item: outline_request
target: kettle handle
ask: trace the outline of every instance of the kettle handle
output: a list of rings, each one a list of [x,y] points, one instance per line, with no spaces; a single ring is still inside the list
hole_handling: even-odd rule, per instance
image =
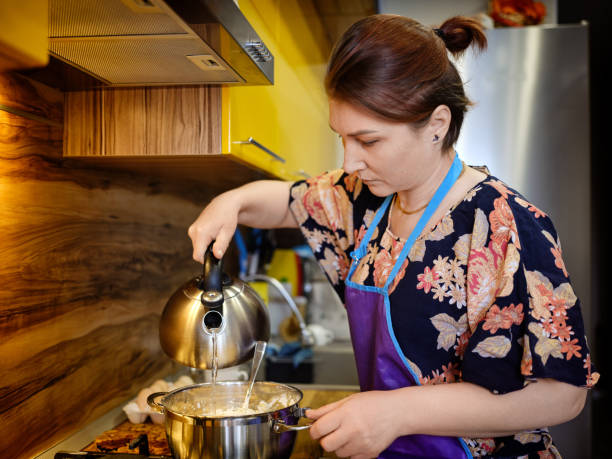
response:
[[[204,255],[202,288],[203,292],[201,298],[202,303],[206,306],[211,307],[219,306],[223,303],[222,280],[222,260],[218,259],[214,256],[212,248],[215,241],[213,240],[208,246]]]

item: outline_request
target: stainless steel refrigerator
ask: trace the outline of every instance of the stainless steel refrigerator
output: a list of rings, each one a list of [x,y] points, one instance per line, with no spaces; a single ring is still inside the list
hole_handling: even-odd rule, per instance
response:
[[[492,173],[525,195],[528,200],[550,215],[561,239],[564,259],[575,291],[580,299],[588,338],[593,336],[592,318],[595,314],[595,305],[591,304],[594,269],[591,254],[590,138],[588,67],[588,25],[536,26],[513,29],[487,30],[488,50],[479,55],[469,52],[456,63],[463,78],[467,95],[475,104],[466,117],[456,149],[468,164],[487,165]],[[591,457],[591,407],[589,402],[582,414],[572,422],[551,428],[555,442],[566,459]]]

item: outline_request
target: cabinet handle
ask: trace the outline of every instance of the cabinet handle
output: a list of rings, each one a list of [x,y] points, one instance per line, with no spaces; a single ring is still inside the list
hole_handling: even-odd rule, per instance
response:
[[[277,160],[283,163],[286,163],[286,160],[269,149],[260,143],[256,141],[253,137],[249,137],[249,139],[245,141],[237,141],[232,143],[241,144],[251,144],[259,148]]]

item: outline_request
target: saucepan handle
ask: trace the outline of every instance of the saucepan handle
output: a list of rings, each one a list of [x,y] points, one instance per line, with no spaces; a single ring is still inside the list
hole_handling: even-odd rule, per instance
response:
[[[281,420],[275,420],[273,426],[273,431],[276,433],[281,433],[289,431],[299,431],[309,429],[312,425],[312,423],[300,426],[296,425],[289,425],[285,423]],[[303,408],[297,408],[296,413],[297,417],[305,417],[305,411],[311,408],[307,407]]]
[[[147,404],[155,411],[160,413],[164,413],[164,406],[158,403],[156,399],[167,394],[167,392],[154,392],[147,397]]]
[[[281,433],[289,431],[299,431],[309,429],[312,425],[312,423],[310,424],[300,426],[296,425],[290,425],[286,424],[281,420],[275,420],[273,427],[273,431],[276,433]]]

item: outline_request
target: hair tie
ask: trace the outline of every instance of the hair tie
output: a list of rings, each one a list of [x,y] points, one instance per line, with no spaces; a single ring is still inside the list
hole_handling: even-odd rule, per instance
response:
[[[437,36],[438,35],[442,40],[445,40],[445,34],[443,30],[438,28],[434,28],[433,30]]]

